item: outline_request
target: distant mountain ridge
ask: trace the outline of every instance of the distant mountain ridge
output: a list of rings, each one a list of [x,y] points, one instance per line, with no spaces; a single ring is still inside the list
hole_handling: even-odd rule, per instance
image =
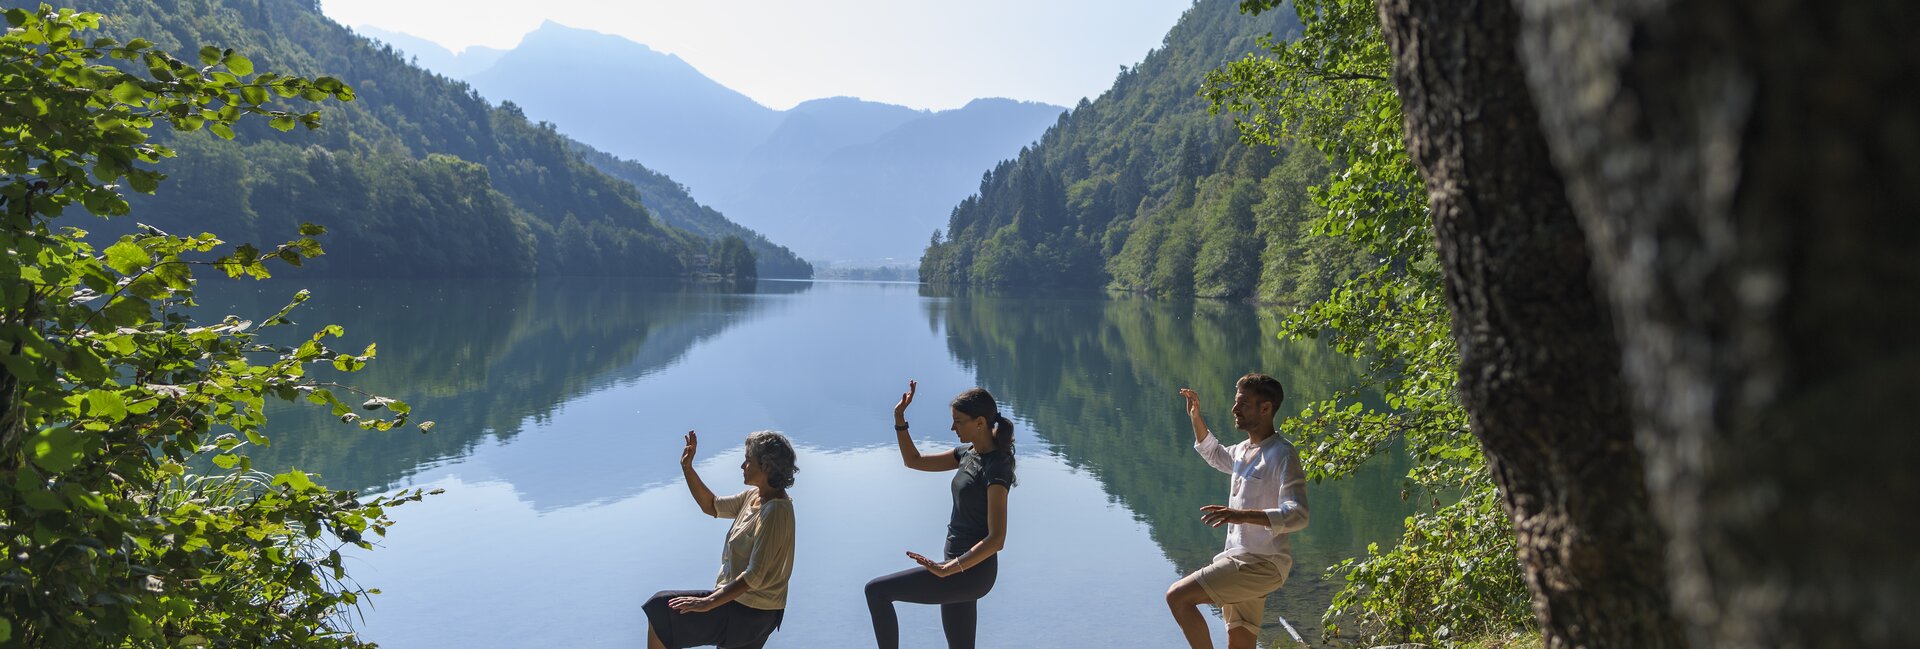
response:
[[[157,136],[180,154],[154,166],[170,177],[157,195],[135,197],[132,218],[102,225],[102,237],[139,222],[174,231],[216,233],[228,240],[271,244],[291,237],[301,221],[328,227],[322,242],[328,252],[302,273],[382,277],[559,275],[673,277],[711,271],[715,251],[737,249],[695,233],[646,207],[641,190],[590,165],[550,126],[529,121],[518,109],[490,106],[466,84],[414,67],[396,51],[358,36],[321,14],[313,0],[82,0],[77,9],[102,12],[105,36],[149,39],[162,49],[184,54],[206,46],[243,52],[263,71],[338,77],[356,89],[355,101],[295,105],[296,110],[321,109],[324,128],[280,133],[259,122],[243,124],[232,143],[201,133],[160,132]],[[759,249],[770,264],[811,271],[791,253],[770,244]]]
[[[935,112],[847,97],[813,99],[784,111],[769,109],[705,76],[682,59],[617,36],[569,27],[548,21],[484,68],[469,72],[476,60],[415,38],[375,28],[363,28],[442,74],[468,81],[490,101],[512,103],[533,119],[552,123],[569,136],[615,156],[639,162],[686,185],[692,194],[735,220],[808,257],[823,260],[917,258],[930,232],[944,225],[951,207],[975,188],[981,173],[1033,141],[1065,111],[1063,107],[1004,99],[979,99],[961,108]]]
[[[371,26],[357,26],[352,29],[363,36],[383,42],[412,56],[412,63],[416,66],[454,78],[462,78],[493,65],[507,50],[480,46],[470,47],[458,53],[452,51],[428,40],[403,33],[389,31]]]

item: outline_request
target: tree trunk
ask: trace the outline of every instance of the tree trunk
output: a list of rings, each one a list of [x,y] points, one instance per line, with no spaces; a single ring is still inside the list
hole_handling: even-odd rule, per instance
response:
[[[1550,159],[1515,51],[1520,18],[1505,1],[1379,0],[1384,31],[1395,58],[1394,79],[1404,102],[1409,150],[1426,183],[1461,357],[1461,395],[1516,530],[1520,559],[1548,647],[1681,647],[1683,637],[1671,614],[1660,552],[1663,542],[1649,507],[1639,455],[1635,450],[1617,342],[1610,315],[1593,283],[1586,241]]]
[[[1920,4],[1912,1],[1800,2],[1781,0],[1517,0],[1524,15],[1521,43],[1549,142],[1586,232],[1617,315],[1655,510],[1670,534],[1670,571],[1678,611],[1701,647],[1920,647],[1920,520],[1913,511],[1920,498],[1920,427],[1912,418],[1920,361],[1915,322],[1920,320],[1920,117],[1920,58],[1914,55]]]

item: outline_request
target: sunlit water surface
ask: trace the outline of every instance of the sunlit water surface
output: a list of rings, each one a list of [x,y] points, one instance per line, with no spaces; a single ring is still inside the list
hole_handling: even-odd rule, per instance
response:
[[[297,314],[303,330],[331,322],[346,326],[348,348],[379,342],[378,360],[348,382],[407,400],[434,431],[361,432],[309,407],[275,410],[272,447],[251,450],[260,468],[317,471],[330,486],[376,493],[417,486],[446,492],[392,512],[398,523],[376,551],[354,554],[350,569],[360,584],[381,589],[354,628],[387,648],[641,647],[646,633],[639,605],[656,590],[711,586],[727,523],[703,516],[688,496],[677,463],[685,431],[701,432],[700,472],[718,493],[738,491],[742,437],[761,428],[782,431],[799,446],[797,557],[785,622],[769,647],[859,647],[873,643],[861,587],[870,578],[911,566],[905,550],[937,555],[943,544],[950,475],[906,470],[893,447],[890,408],[910,378],[920,381],[920,399],[909,413],[917,443],[928,452],[952,447],[945,402],[967,386],[988,387],[1017,425],[1020,482],[1010,497],[1009,538],[994,591],[980,603],[982,647],[1170,647],[1181,643],[1163,602],[1165,587],[1218,552],[1225,533],[1200,524],[1197,507],[1224,501],[1227,479],[1197,458],[1175,388],[1193,386],[1226,440],[1233,378],[1255,369],[1277,375],[1290,391],[1286,413],[1353,380],[1351,363],[1315,345],[1276,340],[1274,313],[1238,305],[1088,296],[946,294],[909,284],[762,281],[747,289],[609,280],[317,281],[209,288],[205,309],[256,317],[273,312],[298,287],[316,294]],[[1296,564],[1286,589],[1271,598],[1263,646],[1285,645],[1282,615],[1316,644],[1334,584],[1321,578],[1326,566],[1396,537],[1407,508],[1399,499],[1401,467],[1380,466],[1352,480],[1310,486],[1312,525],[1294,537]],[[902,641],[909,647],[944,647],[936,607],[901,604]]]

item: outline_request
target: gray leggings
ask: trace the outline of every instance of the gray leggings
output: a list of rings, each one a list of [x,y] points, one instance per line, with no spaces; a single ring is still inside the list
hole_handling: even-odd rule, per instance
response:
[[[990,591],[997,577],[997,556],[992,556],[968,570],[942,579],[921,566],[877,578],[867,584],[865,592],[879,649],[899,649],[899,626],[893,602],[940,605],[943,627],[950,649],[974,649],[977,623],[977,601]]]

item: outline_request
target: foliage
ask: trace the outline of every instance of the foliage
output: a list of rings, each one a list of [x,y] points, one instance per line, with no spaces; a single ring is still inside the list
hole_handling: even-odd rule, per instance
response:
[[[714,273],[735,279],[757,279],[755,254],[739,236],[727,235],[714,242],[710,256],[709,269]]]
[[[772,278],[803,279],[814,277],[814,267],[786,247],[774,243],[756,231],[727,220],[719,211],[693,200],[687,188],[670,178],[635,161],[623,159],[597,150],[576,140],[568,139],[570,146],[581,155],[586,162],[607,175],[631,183],[637,188],[646,207],[668,224],[716,242],[724,237],[733,236],[744,240],[754,254],[758,276]]]
[[[366,429],[387,430],[409,421],[407,404],[372,396],[360,406],[390,416],[365,418],[338,396],[352,389],[310,379],[309,365],[357,370],[375,354],[334,351],[324,343],[342,330],[327,326],[294,347],[258,345],[258,329],[284,326],[305,293],[257,324],[230,315],[215,325],[199,325],[183,312],[194,305],[193,265],[207,265],[235,277],[266,278],[269,263],[300,265],[319,254],[319,225],[298,225],[300,239],[265,250],[246,244],[214,257],[222,242],[211,234],[178,237],[147,226],[97,250],[82,230],[52,224],[75,207],[105,217],[129,212],[122,188],[152,193],[164,177],[149,166],[175,154],[148,136],[157,125],[229,138],[249,123],[285,130],[319,125],[318,112],[291,112],[289,101],[352,100],[355,91],[336,79],[254,74],[252,60],[232,50],[203,47],[192,65],[141,39],[83,38],[101,24],[100,15],[41,7],[5,11],[11,28],[0,39],[0,87],[10,110],[0,112],[1,205],[0,318],[0,586],[0,640],[23,646],[360,646],[341,626],[341,615],[368,593],[349,583],[337,549],[342,543],[367,547],[366,534],[385,534],[388,508],[420,498],[419,491],[368,500],[325,488],[297,468],[270,478],[251,477],[243,445],[265,446],[263,406],[268,397],[317,403]],[[186,476],[189,460],[206,456],[226,473],[207,478]]]
[[[1435,257],[1424,189],[1405,148],[1399,97],[1388,79],[1392,61],[1379,27],[1377,10],[1370,0],[1300,0],[1290,3],[1304,28],[1301,37],[1281,44],[1267,40],[1268,54],[1248,56],[1207,74],[1202,93],[1216,109],[1234,113],[1243,140],[1253,144],[1306,143],[1335,161],[1334,171],[1310,193],[1324,212],[1311,224],[1315,234],[1347,240],[1380,260],[1326,297],[1289,317],[1282,335],[1296,337],[1330,336],[1336,350],[1369,361],[1365,384],[1308,407],[1301,417],[1288,421],[1288,433],[1301,441],[1309,472],[1319,478],[1344,477],[1381,454],[1404,450],[1415,462],[1407,478],[1427,508],[1410,517],[1398,547],[1337,566],[1346,585],[1327,614],[1330,631],[1349,623],[1351,631],[1372,640],[1453,643],[1469,636],[1530,626],[1532,618],[1513,543],[1513,533],[1456,394],[1458,354]],[[1245,0],[1242,9],[1254,14],[1279,7],[1278,0]],[[1369,406],[1357,396],[1375,388],[1385,395],[1384,409]]]
[[[531,122],[512,104],[492,105],[469,86],[414,67],[399,51],[358,36],[327,18],[308,0],[181,0],[164,4],[132,0],[75,0],[85,8],[113,16],[108,35],[142,34],[161,47],[190,48],[210,42],[253,52],[265,67],[308,75],[335,75],[358,89],[357,100],[328,114],[334,129],[280,134],[264,125],[235,124],[238,146],[193,134],[160,135],[186,154],[162,168],[177,178],[177,191],[134,200],[140,221],[166,229],[205,228],[247,241],[278,236],[288,224],[311,220],[334,232],[336,255],[312,264],[317,274],[360,276],[684,275],[718,234],[688,232],[664,221],[642,201],[641,189],[590,164],[552,124]],[[101,229],[117,235],[131,230],[108,225]]]
[[[1325,158],[1313,150],[1277,142],[1259,146],[1238,146],[1230,121],[1209,115],[1206,103],[1192,93],[1196,80],[1221,62],[1257,49],[1260,34],[1296,28],[1289,16],[1250,21],[1236,14],[1227,0],[1197,2],[1142,64],[1122,71],[1111,89],[1093,101],[1083,101],[1016,158],[1001,163],[983,177],[979,192],[953,208],[945,239],[932,241],[920,265],[923,282],[985,286],[1109,287],[1127,291],[1286,303],[1315,300],[1365,262],[1355,251],[1333,240],[1311,237],[1303,226],[1319,212],[1301,189],[1324,174]]]

